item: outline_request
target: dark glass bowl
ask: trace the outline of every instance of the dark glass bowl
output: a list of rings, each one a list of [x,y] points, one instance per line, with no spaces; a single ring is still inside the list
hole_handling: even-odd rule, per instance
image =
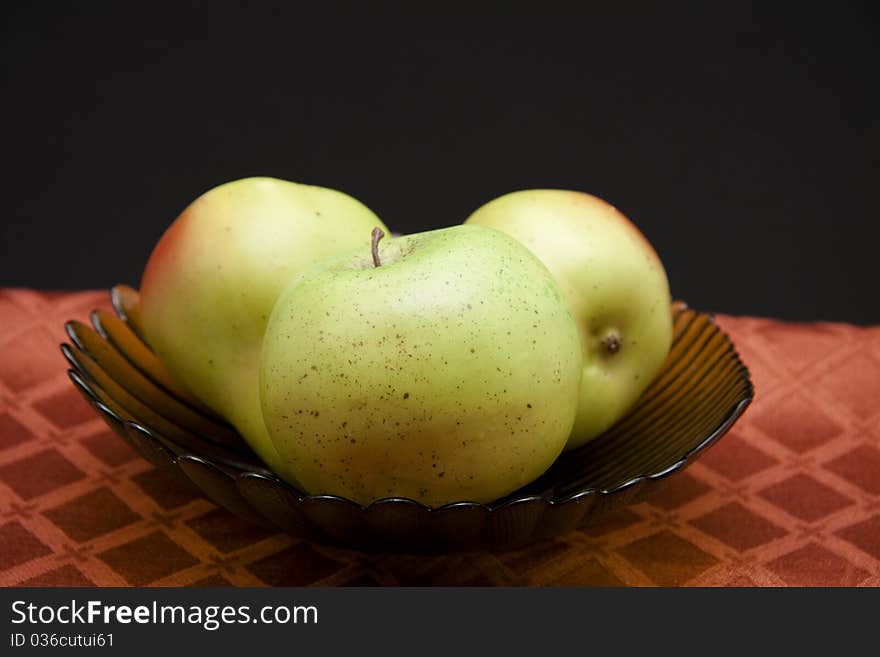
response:
[[[641,500],[663,481],[686,466],[723,435],[747,408],[754,394],[749,374],[730,341],[709,315],[689,309],[682,303],[674,304],[674,342],[663,369],[630,412],[609,431],[579,449],[564,453],[544,475],[512,494],[488,504],[463,501],[431,509],[411,499],[389,498],[362,506],[350,500],[330,495],[308,495],[290,486],[265,467],[235,430],[176,384],[141,337],[138,292],[120,285],[110,291],[115,314],[99,310],[92,312],[92,328],[74,320],[65,325],[72,344],[60,345],[70,365],[69,375],[76,387],[116,433],[156,467],[223,507],[252,522],[313,541],[369,551],[430,552],[513,548],[590,524],[609,511]]]

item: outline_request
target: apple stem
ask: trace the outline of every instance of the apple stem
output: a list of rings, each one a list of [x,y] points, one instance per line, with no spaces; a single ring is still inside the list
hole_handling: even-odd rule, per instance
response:
[[[371,241],[372,257],[375,268],[381,266],[381,262],[379,258],[378,246],[379,242],[385,235],[384,231],[378,227],[374,227],[372,231]]]
[[[622,338],[616,331],[612,331],[603,338],[602,342],[608,352],[614,354],[618,352],[622,345]]]

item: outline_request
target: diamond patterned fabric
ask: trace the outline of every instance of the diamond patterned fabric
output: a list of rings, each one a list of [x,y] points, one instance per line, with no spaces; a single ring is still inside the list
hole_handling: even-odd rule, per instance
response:
[[[107,292],[46,292],[0,289],[0,585],[54,586],[501,585],[760,586],[880,586],[880,327],[858,327],[837,323],[788,323],[767,319],[719,315],[716,320],[731,337],[752,374],[757,397],[747,413],[719,443],[647,501],[618,512],[595,525],[517,551],[436,556],[371,555],[321,546],[251,526],[163,475],[129,449],[85,403],[69,381],[58,345],[66,339],[62,326],[69,318],[86,321],[92,308],[110,308]]]

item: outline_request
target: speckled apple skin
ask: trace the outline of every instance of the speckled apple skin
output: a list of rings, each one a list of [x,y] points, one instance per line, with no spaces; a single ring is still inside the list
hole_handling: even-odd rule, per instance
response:
[[[655,250],[634,224],[606,201],[585,193],[565,190],[523,190],[500,197],[479,208],[467,219],[466,224],[493,227],[512,235],[541,259],[558,281],[577,325],[584,357],[578,413],[567,448],[579,447],[609,428],[626,413],[659,372],[671,346],[673,332],[670,290],[665,270]],[[603,345],[602,340],[613,332],[621,337],[620,350],[611,354]]]
[[[280,461],[263,424],[259,400],[259,353],[267,321],[279,294],[294,276],[320,260],[370,243],[371,228],[383,225],[373,212],[351,197],[334,190],[268,178],[248,178],[227,183],[205,193],[186,208],[160,239],[148,261],[140,288],[144,336],[174,378],[236,427],[258,455],[274,470]]]
[[[528,250],[500,231],[476,226],[459,226],[380,242],[381,267],[374,267],[368,250],[322,263],[297,278],[281,296],[270,317],[263,346],[261,387],[265,422],[286,470],[312,494],[339,494],[364,504],[386,497],[409,497],[431,506],[462,500],[489,502],[524,485],[543,473],[562,451],[576,415],[582,356],[576,327],[552,274]]]

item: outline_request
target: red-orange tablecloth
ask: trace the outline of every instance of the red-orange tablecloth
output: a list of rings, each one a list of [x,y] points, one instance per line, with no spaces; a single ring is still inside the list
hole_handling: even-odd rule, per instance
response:
[[[72,318],[86,319],[93,307],[109,307],[107,292],[48,293],[9,288],[0,292],[0,585],[511,585],[880,586],[880,329],[827,323],[796,324],[756,318],[717,316],[752,372],[757,400],[727,436],[650,500],[617,513],[599,525],[514,552],[425,557],[364,554],[323,547],[249,526],[231,514],[175,485],[134,453],[102,423],[70,384],[58,345],[64,340],[63,323]]]

